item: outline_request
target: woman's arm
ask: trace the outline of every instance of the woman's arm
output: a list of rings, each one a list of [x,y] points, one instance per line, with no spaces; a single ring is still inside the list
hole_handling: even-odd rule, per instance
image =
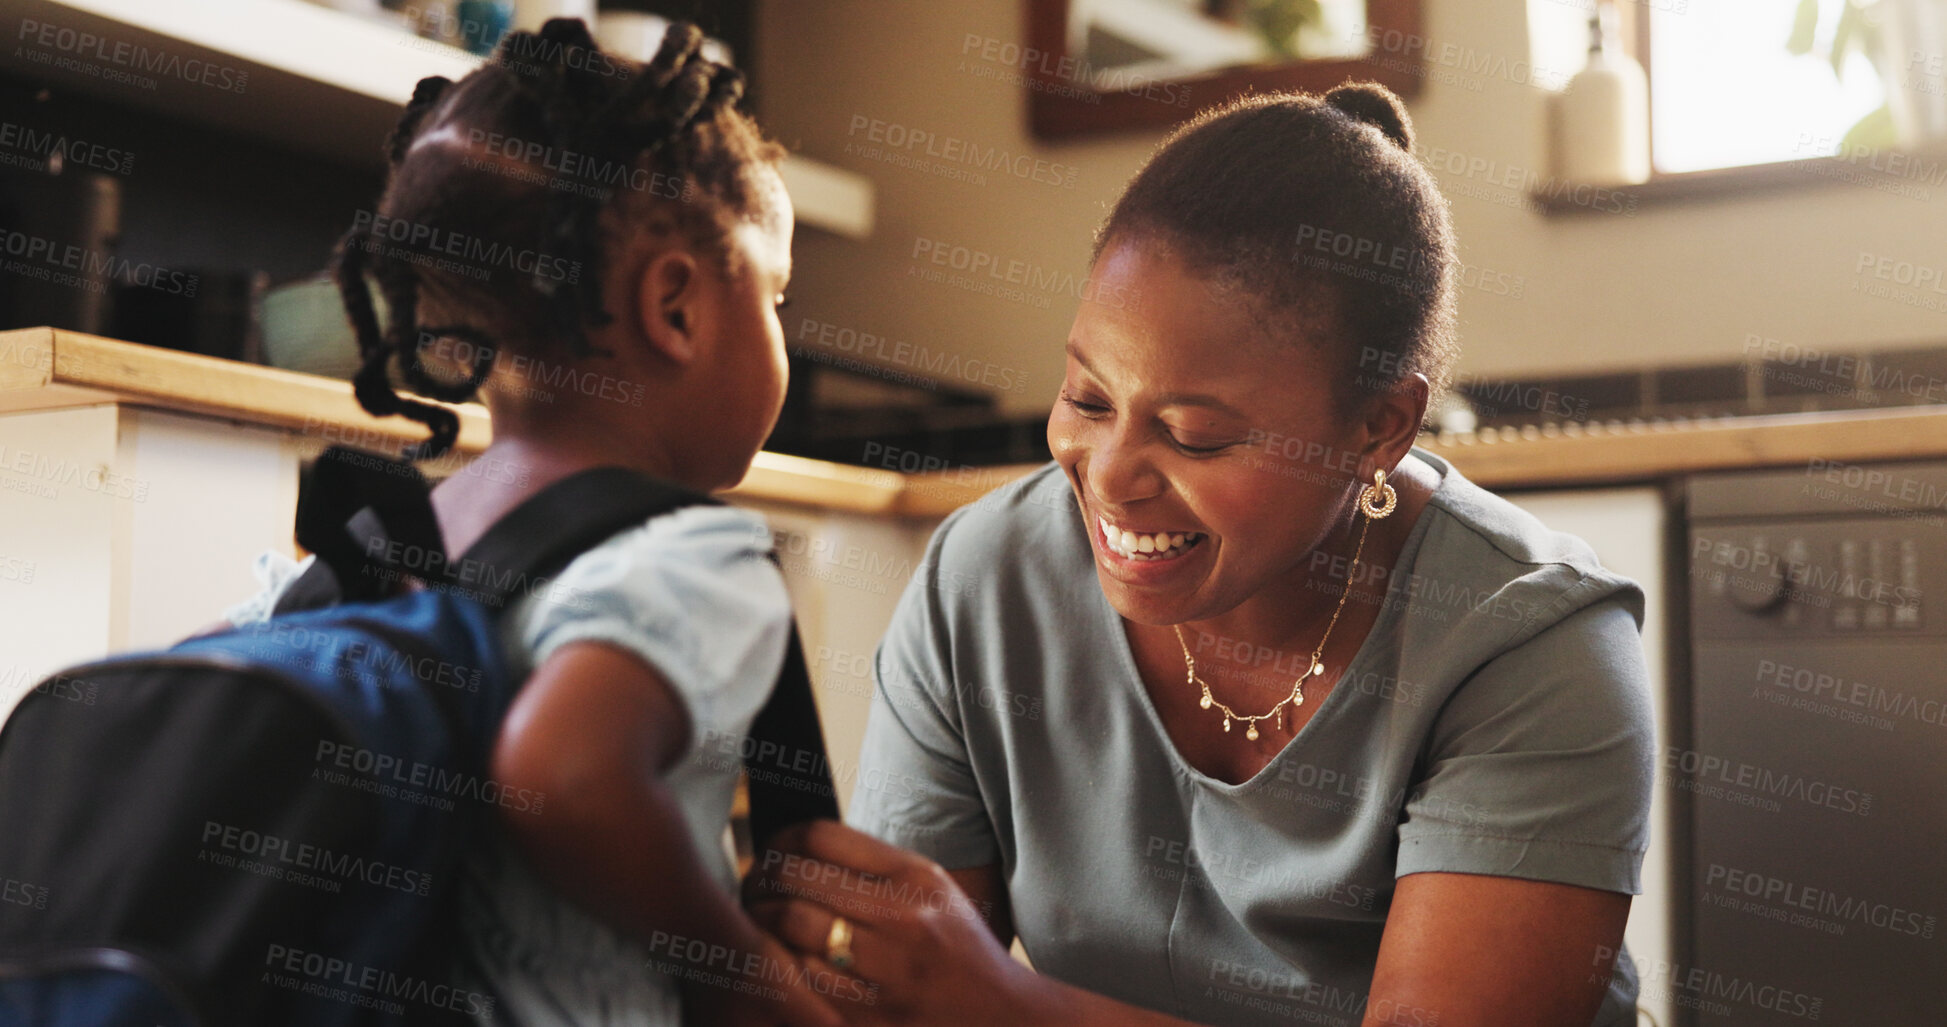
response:
[[[1015,935],[1011,907],[999,865],[989,864],[983,866],[945,871],[966,896],[972,906],[983,915],[998,942],[1004,947],[1012,946]]]
[[[1632,896],[1574,886],[1502,877],[1428,872],[1401,877],[1388,913],[1363,1027],[1588,1027],[1607,990],[1614,954],[1619,950]]]
[[[797,1024],[836,1025],[836,1013],[806,985],[797,960],[775,940],[763,935],[713,877],[690,841],[682,812],[662,776],[687,750],[691,729],[686,710],[664,678],[632,653],[596,641],[563,644],[530,676],[503,723],[492,759],[492,777],[506,790],[528,789],[545,797],[540,815],[502,806],[499,820],[545,882],[590,914],[644,943],[661,962],[682,962],[689,951],[710,953],[692,968],[718,980],[741,979],[784,998],[761,1006],[769,1018]],[[691,1016],[708,1007],[710,1023],[750,1014],[746,994],[685,981],[685,1005]]]

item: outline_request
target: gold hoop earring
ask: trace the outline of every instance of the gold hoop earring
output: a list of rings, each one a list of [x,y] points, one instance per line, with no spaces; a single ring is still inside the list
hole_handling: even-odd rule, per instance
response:
[[[1390,485],[1385,484],[1386,472],[1382,469],[1375,469],[1373,484],[1362,488],[1358,497],[1359,509],[1370,519],[1382,519],[1393,513],[1397,505],[1397,493]],[[1383,495],[1383,506],[1379,501]]]

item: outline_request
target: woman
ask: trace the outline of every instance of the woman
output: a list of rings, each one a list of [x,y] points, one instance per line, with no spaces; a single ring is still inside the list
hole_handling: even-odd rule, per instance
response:
[[[875,985],[874,1003],[842,1010],[861,1021],[1035,1023],[1313,1022],[1418,1025],[1633,1025],[1636,981],[1620,940],[1645,846],[1653,737],[1639,637],[1643,595],[1575,538],[1553,532],[1411,445],[1451,361],[1453,243],[1444,201],[1413,157],[1407,116],[1390,92],[1365,84],[1325,94],[1261,96],[1204,114],[1171,137],[1133,181],[1099,234],[1091,284],[1069,337],[1067,373],[1048,428],[1055,464],[945,522],[878,655],[879,689],[848,819],[800,833],[753,891],[760,918],[797,950]],[[1010,960],[1004,946],[1018,935],[1038,974]]]

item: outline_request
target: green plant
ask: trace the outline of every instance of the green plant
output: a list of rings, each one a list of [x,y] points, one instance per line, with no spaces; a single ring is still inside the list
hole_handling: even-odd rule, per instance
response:
[[[1835,0],[1841,7],[1824,52],[1835,76],[1843,79],[1848,58],[1856,52],[1868,58],[1885,90],[1895,88],[1895,80],[1886,73],[1887,42],[1878,10],[1883,0]],[[1848,128],[1841,141],[1841,147],[1893,148],[1898,142],[1889,104],[1883,104]],[[1793,28],[1785,44],[1788,52],[1798,56],[1813,55],[1818,49],[1817,30],[1825,0],[1800,0],[1795,13]]]
[[[1297,48],[1297,35],[1304,27],[1322,22],[1324,17],[1321,0],[1250,0],[1246,19],[1271,50],[1281,57],[1296,60],[1302,57]]]

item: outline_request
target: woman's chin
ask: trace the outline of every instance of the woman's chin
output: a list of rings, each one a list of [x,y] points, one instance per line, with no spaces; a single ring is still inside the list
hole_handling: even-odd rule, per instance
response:
[[[1166,626],[1180,623],[1188,619],[1192,589],[1163,588],[1152,584],[1132,584],[1113,575],[1110,570],[1097,564],[1098,584],[1110,606],[1123,619],[1132,623],[1153,626]]]

